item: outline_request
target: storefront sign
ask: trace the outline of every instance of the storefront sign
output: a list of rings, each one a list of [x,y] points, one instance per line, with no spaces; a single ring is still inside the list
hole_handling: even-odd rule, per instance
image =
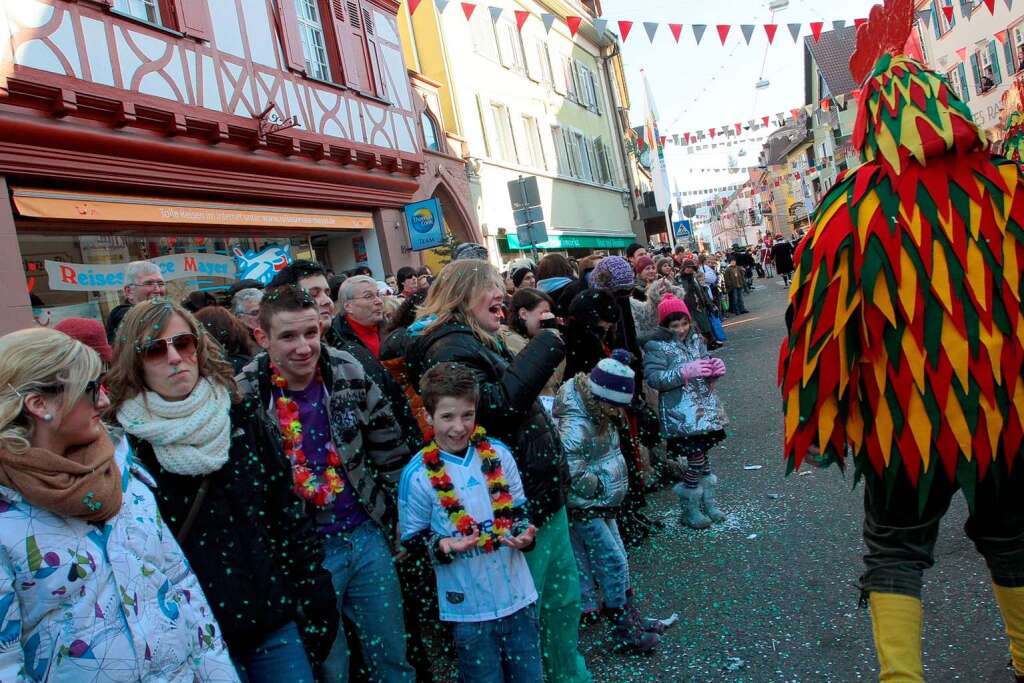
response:
[[[125,286],[125,269],[128,264],[83,264],[46,260],[44,263],[50,290],[61,291],[119,291]],[[160,268],[163,279],[169,281],[197,277],[215,277],[233,280],[236,276],[235,262],[229,257],[215,254],[195,253],[184,253],[148,259]]]
[[[282,245],[270,245],[257,252],[250,250],[243,252],[236,246],[233,251],[238,270],[237,277],[241,280],[253,279],[264,285],[268,285],[277,273],[284,269],[291,261],[290,244]]]
[[[445,243],[444,224],[441,206],[438,199],[435,198],[407,205],[404,210],[409,238],[412,251],[421,251],[441,246]]]
[[[137,197],[101,194],[85,194],[43,189],[13,188],[13,200],[21,216],[66,220],[168,224],[215,225],[256,228],[293,228],[299,230],[356,230],[373,228],[372,213],[365,212],[211,203],[150,197]]]

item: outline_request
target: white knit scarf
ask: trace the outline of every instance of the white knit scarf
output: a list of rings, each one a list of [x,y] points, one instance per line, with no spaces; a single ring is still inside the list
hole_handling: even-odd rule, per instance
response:
[[[203,476],[220,469],[228,461],[230,448],[230,396],[224,387],[201,378],[189,396],[181,401],[167,401],[154,392],[148,391],[126,401],[118,410],[118,421],[128,433],[151,444],[158,461],[163,468],[175,474],[191,476]]]

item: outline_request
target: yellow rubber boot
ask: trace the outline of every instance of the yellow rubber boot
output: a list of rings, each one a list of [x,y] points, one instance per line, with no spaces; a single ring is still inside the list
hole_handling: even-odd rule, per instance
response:
[[[919,599],[899,594],[871,592],[869,601],[873,627],[873,634],[880,667],[879,682],[908,683],[924,683],[921,649],[923,620],[923,606]]]
[[[1024,677],[1024,587],[1010,588],[993,585],[994,593],[1004,621],[1005,627],[1010,643],[1010,650],[1015,673],[1019,677]]]

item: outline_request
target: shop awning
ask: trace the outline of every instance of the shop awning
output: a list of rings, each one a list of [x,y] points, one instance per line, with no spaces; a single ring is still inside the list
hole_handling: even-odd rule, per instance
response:
[[[569,235],[551,235],[548,241],[537,245],[538,250],[592,249],[624,249],[637,240],[634,236]],[[521,245],[516,234],[509,234],[505,237],[509,250],[529,250],[531,247]]]
[[[13,200],[18,213],[25,217],[75,221],[188,225],[211,225],[257,228],[288,228],[305,231],[369,230],[374,228],[372,214],[368,212],[327,210],[303,207],[286,207],[238,204],[124,195],[83,193],[42,189],[13,188]]]

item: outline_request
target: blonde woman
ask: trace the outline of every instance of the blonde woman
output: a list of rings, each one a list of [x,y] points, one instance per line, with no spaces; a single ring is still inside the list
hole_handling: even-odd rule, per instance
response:
[[[514,358],[497,337],[503,316],[504,283],[496,268],[481,259],[450,262],[438,275],[409,333],[413,338],[406,355],[407,372],[414,387],[426,371],[441,362],[457,362],[474,370],[481,391],[475,420],[492,436],[509,445],[521,475],[533,525],[537,526],[536,548],[526,555],[540,600],[541,635],[546,679],[571,683],[591,680],[577,647],[580,604],[578,574],[570,543],[565,505],[569,480],[567,464],[555,426],[538,399],[548,380],[565,357],[565,344],[559,331],[543,328]]]
[[[123,442],[116,448],[99,416],[110,405],[101,378],[102,362],[94,351],[61,332],[39,328],[12,333],[0,338],[0,637],[0,681],[101,682],[143,681],[192,683],[196,681],[238,681],[218,626],[197,579],[160,514],[150,488],[154,481],[133,462]]]
[[[157,481],[156,498],[162,515],[174,532],[206,592],[217,599],[212,605],[231,655],[245,681],[252,683],[313,683],[311,661],[324,659],[337,631],[338,615],[330,577],[323,568],[324,549],[293,489],[292,471],[282,452],[281,440],[258,401],[239,402],[232,371],[215,342],[189,312],[175,303],[150,301],[135,305],[120,324],[113,365],[107,379],[112,392],[110,410],[127,433],[135,455]]]

